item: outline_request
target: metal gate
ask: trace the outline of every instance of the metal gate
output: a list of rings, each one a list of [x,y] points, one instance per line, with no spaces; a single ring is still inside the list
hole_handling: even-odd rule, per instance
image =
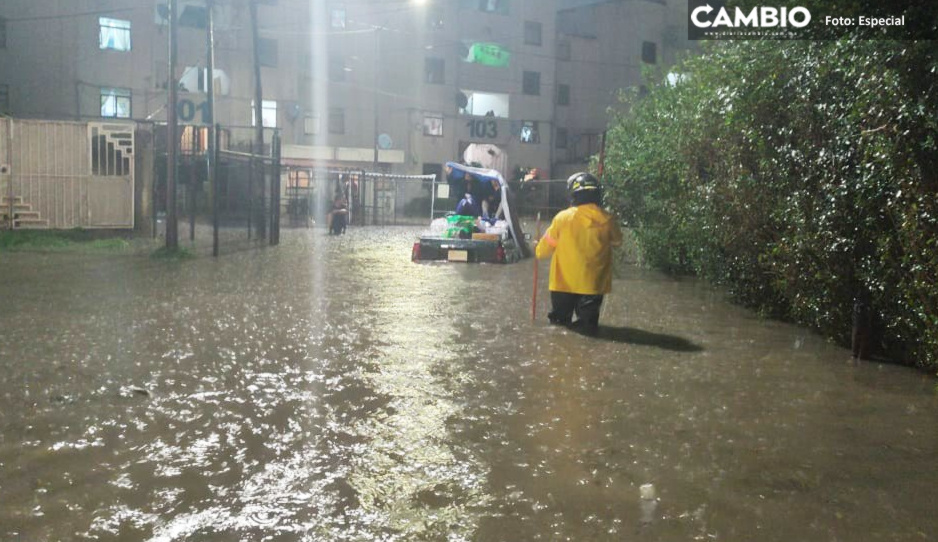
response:
[[[416,225],[427,224],[432,215],[432,191],[436,175],[402,175],[375,173],[363,173],[360,200],[361,207],[360,223],[370,225]]]
[[[349,204],[350,223],[357,226],[426,225],[431,218],[431,190],[435,175],[400,175],[366,172],[359,170],[334,170],[294,167],[288,167],[287,180],[284,190],[285,212],[292,226],[308,224],[307,217],[320,224],[326,224],[326,217],[336,196],[341,194]]]
[[[134,123],[91,123],[3,119],[0,140],[0,221],[5,227],[15,229],[134,228]]]

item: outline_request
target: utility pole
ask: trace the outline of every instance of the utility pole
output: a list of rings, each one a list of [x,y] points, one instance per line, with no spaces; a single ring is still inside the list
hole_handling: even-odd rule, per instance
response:
[[[217,257],[219,253],[219,223],[218,208],[219,194],[216,169],[217,165],[216,160],[218,130],[215,123],[214,62],[214,21],[213,16],[214,0],[206,0],[207,18],[207,57],[208,73],[206,90],[207,94],[208,121],[209,123],[206,159],[207,176],[212,192],[213,238],[213,256]]]
[[[263,110],[263,100],[258,22],[257,0],[249,0],[253,46],[253,52],[255,83],[254,114],[255,128],[255,142],[256,152],[263,155],[264,143]],[[256,189],[259,199],[257,223],[258,236],[262,239],[266,239],[266,211],[264,203],[266,192],[266,174],[262,174],[259,185]],[[263,159],[260,170],[264,173]]]
[[[169,63],[167,117],[167,198],[166,249],[171,250],[178,250],[178,229],[176,207],[176,166],[177,132],[177,110],[176,106],[178,85],[176,78],[177,46],[177,0],[170,0],[169,7]]]
[[[378,140],[379,136],[378,129],[378,96],[379,90],[378,86],[379,54],[379,39],[381,27],[376,26],[374,32],[374,51],[373,62],[374,64],[373,79],[374,92],[373,97],[374,117],[373,122],[373,166],[372,171],[377,173],[379,160],[379,149]]]

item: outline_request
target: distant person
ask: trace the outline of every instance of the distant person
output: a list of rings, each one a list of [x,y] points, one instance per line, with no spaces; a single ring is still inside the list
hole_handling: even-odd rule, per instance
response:
[[[346,233],[349,213],[348,208],[348,202],[342,193],[338,193],[333,201],[333,205],[328,217],[327,223],[330,234],[338,235]]]
[[[552,309],[548,316],[550,323],[572,327],[591,335],[597,333],[601,306],[605,295],[611,291],[613,262],[612,257],[612,247],[621,245],[622,234],[613,216],[602,209],[603,190],[597,178],[588,173],[582,172],[571,176],[566,183],[571,200],[571,207],[557,214],[543,236],[536,245],[536,258],[541,259],[552,258],[549,281]],[[577,319],[573,322],[574,313]]]
[[[464,186],[464,196],[457,205],[455,212],[457,215],[470,216],[477,218],[481,216],[481,206],[476,200],[473,194],[474,186],[474,179],[467,175]]]

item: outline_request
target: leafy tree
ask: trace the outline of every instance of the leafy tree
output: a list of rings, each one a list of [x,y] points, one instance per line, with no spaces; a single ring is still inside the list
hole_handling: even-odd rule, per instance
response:
[[[858,39],[854,36],[834,41],[729,41],[710,44],[703,54],[680,63],[675,84],[658,73],[648,82],[649,94],[623,93],[630,112],[617,117],[610,128],[606,163],[610,202],[634,228],[647,263],[676,272],[692,272],[729,287],[738,300],[768,313],[802,322],[846,344],[849,339],[854,305],[859,299],[872,307],[879,346],[891,355],[925,366],[938,367],[938,96],[938,63],[934,41],[908,42]]]

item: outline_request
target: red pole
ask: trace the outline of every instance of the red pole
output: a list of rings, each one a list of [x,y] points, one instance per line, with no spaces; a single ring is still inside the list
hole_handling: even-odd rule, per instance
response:
[[[533,260],[533,287],[531,311],[532,322],[536,320],[537,295],[539,270],[538,261],[535,253]],[[540,213],[537,214],[536,231],[536,242],[540,242],[541,230]]]

